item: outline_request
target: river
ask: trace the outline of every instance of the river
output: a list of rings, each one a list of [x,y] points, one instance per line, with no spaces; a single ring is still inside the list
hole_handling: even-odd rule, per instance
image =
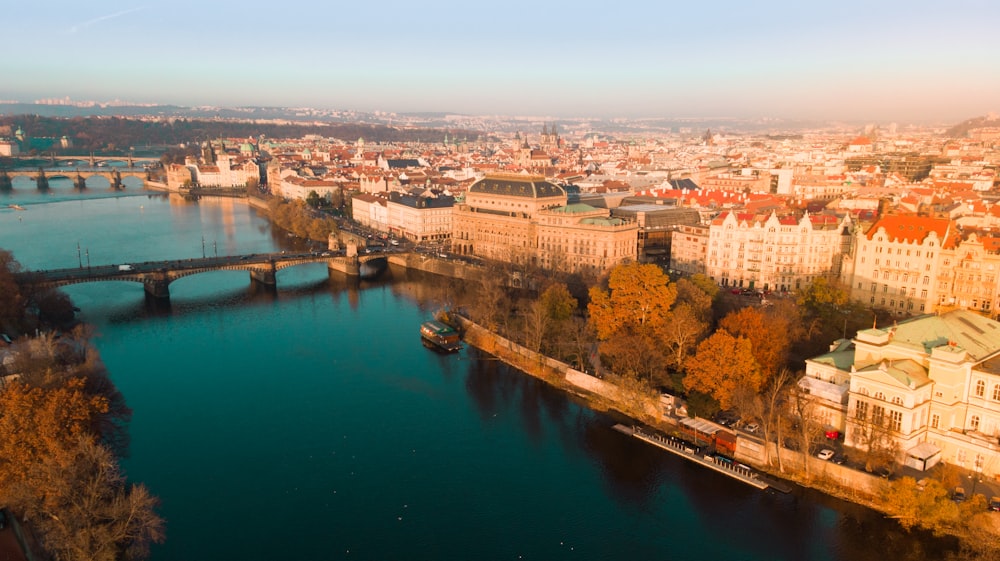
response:
[[[803,489],[787,494],[758,491],[613,431],[613,420],[471,348],[454,355],[438,355],[420,345],[417,329],[445,299],[449,284],[392,269],[390,279],[356,285],[316,264],[280,270],[276,291],[255,287],[245,272],[215,272],[187,277],[172,284],[170,306],[147,306],[141,286],[114,282],[77,285],[65,289],[99,333],[95,344],[133,411],[130,456],[123,462],[129,478],[145,483],[161,500],[168,541],[153,548],[152,560],[505,559],[866,560],[939,558],[948,543],[901,531],[896,524],[871,511]],[[302,246],[238,201],[205,199],[192,202],[127,188],[124,193],[75,193],[65,180],[55,180],[47,195],[22,187],[0,197],[0,244],[31,270],[92,265],[293,249]]]

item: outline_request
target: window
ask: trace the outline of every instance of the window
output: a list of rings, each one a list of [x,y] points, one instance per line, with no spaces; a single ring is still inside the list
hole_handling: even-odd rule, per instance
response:
[[[978,431],[980,424],[980,417],[977,415],[973,415],[970,419],[969,424],[970,430],[974,431]]]
[[[894,396],[891,400],[893,404],[897,405],[901,405],[904,403],[903,402],[902,398],[898,396]]]
[[[998,385],[994,385],[992,393],[992,399],[995,401],[1000,401],[1000,384],[996,384]]]
[[[985,394],[985,382],[982,380],[977,380],[975,388],[975,397],[983,397]]]
[[[940,421],[940,416],[937,414],[933,414],[931,417],[931,428],[936,429],[939,427]]]
[[[884,420],[885,409],[881,406],[876,405],[872,407],[872,424],[880,426],[883,424]]]
[[[897,432],[901,431],[902,413],[897,411],[891,411],[890,413],[889,430]]]
[[[856,418],[863,421],[867,419],[868,407],[868,403],[863,401],[858,401],[856,408]]]

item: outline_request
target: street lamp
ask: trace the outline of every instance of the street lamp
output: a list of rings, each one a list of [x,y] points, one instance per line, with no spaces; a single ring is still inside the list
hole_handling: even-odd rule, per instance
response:
[[[214,254],[216,258],[218,257],[217,246],[217,241],[216,239],[213,243]]]
[[[89,256],[89,248],[88,247],[85,251],[85,255],[86,255],[88,274],[90,272],[91,266]]]
[[[83,269],[82,268],[82,261],[81,248],[79,243],[79,241],[77,245],[78,255],[78,260],[79,268]]]
[[[206,256],[205,249],[205,240],[203,235],[201,238],[201,239],[203,254],[203,260]]]

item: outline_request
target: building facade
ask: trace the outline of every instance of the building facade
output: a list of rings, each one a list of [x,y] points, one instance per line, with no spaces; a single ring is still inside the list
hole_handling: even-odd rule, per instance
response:
[[[710,223],[705,274],[721,285],[772,290],[798,290],[807,286],[820,277],[840,277],[843,256],[850,246],[851,236],[850,217],[838,218],[833,216],[804,214],[801,218],[790,216],[737,214],[733,212],[723,212]]]

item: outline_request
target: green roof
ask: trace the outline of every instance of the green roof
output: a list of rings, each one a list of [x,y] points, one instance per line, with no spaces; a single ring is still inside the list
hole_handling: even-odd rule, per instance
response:
[[[966,351],[973,360],[978,361],[985,359],[1000,351],[1000,323],[975,313],[965,310],[956,310],[940,315],[925,315],[907,320],[897,325],[879,330],[892,332],[891,344],[908,345],[929,354],[936,347],[952,344]]]

